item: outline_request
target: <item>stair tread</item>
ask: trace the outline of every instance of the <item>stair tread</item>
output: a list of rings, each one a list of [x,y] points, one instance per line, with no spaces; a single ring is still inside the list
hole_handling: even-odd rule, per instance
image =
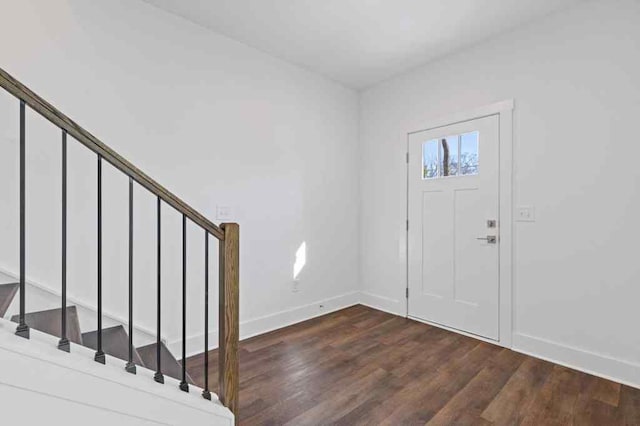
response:
[[[178,380],[182,380],[182,365],[171,353],[164,343],[161,343],[161,363],[162,373],[167,376],[174,378]],[[138,348],[138,352],[145,363],[146,368],[156,371],[157,367],[157,355],[156,353],[157,343],[154,343]],[[195,384],[187,372],[187,382],[191,384]]]
[[[102,350],[107,354],[128,362],[129,337],[125,329],[122,325],[106,328],[102,330]],[[94,329],[94,331],[83,333],[82,336],[84,346],[97,350],[97,341],[98,331]],[[134,347],[133,354],[133,361],[136,365],[145,366],[136,349]]]
[[[60,338],[61,330],[61,318],[62,308],[53,309],[27,313],[25,316],[25,323],[31,328]],[[76,306],[69,306],[66,308],[67,314],[67,338],[72,342],[78,344],[82,344],[82,339]],[[19,315],[14,315],[10,320],[14,322],[19,322]]]
[[[19,283],[9,283],[0,285],[0,317],[4,317],[13,299],[17,293],[19,289]]]

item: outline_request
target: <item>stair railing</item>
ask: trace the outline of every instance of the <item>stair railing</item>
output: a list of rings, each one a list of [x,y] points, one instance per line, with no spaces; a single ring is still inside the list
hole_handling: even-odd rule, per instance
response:
[[[129,321],[129,351],[125,371],[136,374],[136,366],[133,361],[133,190],[134,182],[146,189],[157,197],[157,315],[156,370],[154,378],[157,383],[165,383],[161,367],[161,210],[163,202],[182,214],[182,376],[179,388],[189,393],[186,370],[186,297],[187,293],[186,270],[187,255],[186,244],[186,232],[187,220],[204,229],[205,243],[205,289],[204,377],[204,389],[201,395],[206,399],[211,399],[208,376],[208,350],[209,240],[211,235],[219,241],[219,360],[218,373],[220,401],[234,413],[237,421],[239,384],[238,369],[239,317],[239,226],[234,223],[227,223],[217,226],[178,197],[162,186],[49,103],[0,68],[0,86],[19,100],[19,216],[20,220],[19,241],[19,321],[16,331],[17,335],[28,339],[31,331],[25,320],[26,240],[26,163],[25,159],[26,135],[25,111],[27,106],[62,130],[62,135],[62,293],[61,335],[58,345],[59,349],[69,352],[71,347],[67,335],[67,292],[66,283],[67,261],[66,257],[67,233],[67,135],[71,136],[97,155],[97,321],[97,348],[94,359],[103,365],[106,361],[102,345],[102,162],[106,161],[129,177]]]

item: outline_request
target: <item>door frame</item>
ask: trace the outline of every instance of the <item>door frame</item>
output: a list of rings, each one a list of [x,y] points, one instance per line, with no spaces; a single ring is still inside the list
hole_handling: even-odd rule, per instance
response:
[[[409,315],[409,260],[408,251],[409,229],[407,225],[406,234],[406,317],[454,332],[508,348],[512,348],[513,320],[513,237],[514,233],[513,221],[513,120],[514,100],[511,99],[443,117],[427,119],[416,125],[407,134],[407,147],[406,218],[408,225],[409,209],[409,165],[408,161],[409,145],[409,138],[412,134],[435,129],[490,116],[497,115],[499,122],[499,228],[500,232],[499,261],[499,337],[497,341],[432,322],[414,317]]]

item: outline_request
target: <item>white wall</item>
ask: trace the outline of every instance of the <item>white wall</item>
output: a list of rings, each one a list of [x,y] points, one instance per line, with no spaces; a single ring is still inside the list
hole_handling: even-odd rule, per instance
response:
[[[415,70],[365,91],[361,100],[361,275],[364,301],[404,315],[406,278],[404,245],[406,209],[406,133],[426,127],[429,118],[445,116],[507,99],[514,99],[514,192],[515,205],[535,205],[537,222],[515,224],[514,341],[515,348],[640,385],[640,338],[637,331],[640,270],[638,259],[638,218],[640,214],[640,148],[637,125],[640,109],[640,2],[631,0],[592,1],[588,3]]]
[[[640,299],[634,220],[639,214],[636,122],[640,112],[640,5],[634,0],[593,1],[410,72],[363,92],[359,100],[354,92],[141,3],[128,1],[86,2],[73,0],[4,2],[0,22],[0,65],[211,218],[217,205],[231,205],[241,226],[241,317],[245,336],[321,312],[318,301],[330,309],[357,301],[359,248],[362,301],[404,315],[405,264],[404,239],[406,189],[404,156],[407,132],[421,129],[430,119],[514,98],[515,205],[535,205],[537,222],[515,224],[514,341],[516,348],[622,380],[640,384],[640,339],[636,338],[635,302]],[[31,280],[59,288],[59,132],[29,113],[29,272]],[[95,158],[75,143],[70,143],[70,295],[91,303],[95,298]],[[107,168],[105,175],[105,306],[115,315],[126,317],[126,180]],[[0,181],[16,183],[0,191],[0,268],[17,271],[17,102],[0,92]],[[154,199],[136,190],[136,322],[153,328],[154,244]],[[165,337],[177,341],[180,287],[180,217],[166,208],[164,232]],[[189,318],[190,352],[199,350],[202,312],[202,233],[191,227],[189,235]],[[293,258],[302,241],[309,248],[298,294],[291,292]]]
[[[331,299],[330,306],[340,306],[358,286],[358,190],[357,185],[358,95],[353,91],[137,1],[84,2],[80,0],[2,1],[0,21],[0,67],[5,69],[205,215],[214,220],[217,205],[231,206],[241,227],[241,320],[255,333],[268,319],[271,327],[322,311],[316,302]],[[32,281],[60,289],[60,133],[30,111],[27,116],[28,172],[28,275]],[[96,246],[95,156],[71,140],[69,146],[69,296],[95,304]],[[105,310],[119,317],[127,317],[127,180],[110,167],[104,167],[104,250]],[[18,102],[0,90],[0,179],[3,183],[0,193],[0,268],[18,271],[17,160]],[[135,321],[151,329],[155,328],[155,199],[140,188],[136,189],[135,256]],[[164,336],[173,342],[180,337],[181,217],[169,208],[163,209]],[[189,226],[189,314],[187,335],[196,337],[188,352],[200,351],[203,326],[203,231]],[[300,292],[291,292],[296,249],[305,241],[308,261],[300,276]],[[217,246],[212,237],[211,260],[212,306],[217,306]],[[214,331],[218,313],[211,313],[211,326]]]

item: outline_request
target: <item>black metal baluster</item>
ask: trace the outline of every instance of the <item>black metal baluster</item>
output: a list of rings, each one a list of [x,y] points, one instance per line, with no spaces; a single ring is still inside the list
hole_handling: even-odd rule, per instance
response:
[[[205,230],[205,303],[204,322],[205,320],[204,329],[204,388],[202,395],[206,400],[211,400],[211,394],[209,390],[208,371],[208,341],[209,327],[208,323],[209,305],[209,233]]]
[[[129,340],[128,361],[125,368],[128,373],[136,374],[136,366],[133,362],[133,179],[129,177],[129,326],[128,324],[129,332]]]
[[[25,293],[26,254],[26,199],[25,188],[26,190],[26,160],[25,162],[26,152],[25,119],[25,103],[22,99],[20,102],[20,156],[19,160],[20,166],[20,221],[20,229],[19,233],[20,247],[20,279],[19,290],[20,294],[19,301],[19,323],[16,329],[16,335],[28,339],[30,335],[29,328],[25,321],[26,300]]]
[[[102,159],[101,155],[98,155],[97,162],[97,323],[98,327],[97,332],[97,349],[94,358],[95,361],[105,365],[106,359],[105,354],[102,349]]]
[[[66,262],[67,248],[67,132],[62,129],[62,244],[61,253],[62,257],[61,272],[61,279],[62,291],[61,296],[62,300],[61,323],[61,336],[57,348],[66,352],[70,352],[70,344],[67,335],[67,266]]]
[[[157,335],[156,348],[157,368],[154,377],[155,381],[159,383],[164,383],[164,377],[161,368],[161,200],[159,196],[157,198]]]
[[[182,276],[182,364],[182,379],[179,386],[182,391],[189,392],[189,386],[186,380],[186,215],[183,214],[183,242],[182,247],[183,251],[182,256],[183,267]]]

